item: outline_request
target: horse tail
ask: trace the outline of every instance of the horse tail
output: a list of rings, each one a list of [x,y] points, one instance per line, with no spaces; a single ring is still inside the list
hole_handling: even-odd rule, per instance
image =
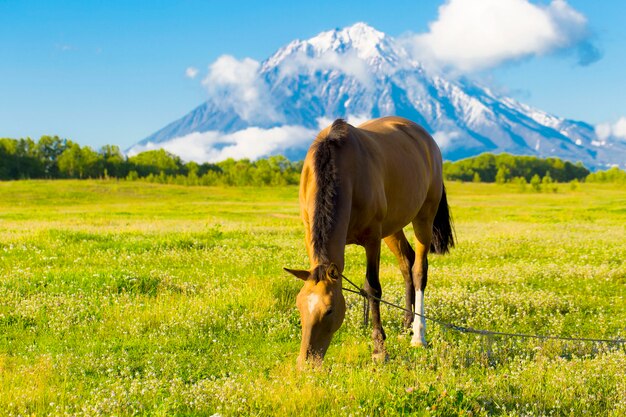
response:
[[[443,254],[448,253],[450,248],[454,246],[454,231],[450,212],[447,200],[445,185],[442,184],[442,194],[433,224],[432,237],[430,249],[431,253]]]

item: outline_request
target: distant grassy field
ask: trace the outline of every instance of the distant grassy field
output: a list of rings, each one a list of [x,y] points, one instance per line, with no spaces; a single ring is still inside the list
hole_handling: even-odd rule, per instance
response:
[[[0,183],[0,415],[384,415],[626,415],[626,349],[599,344],[493,338],[460,334],[430,324],[427,329],[428,349],[411,350],[408,337],[402,337],[401,313],[382,306],[390,361],[379,365],[370,360],[370,330],[361,328],[361,300],[349,294],[347,319],[333,340],[322,369],[299,373],[294,369],[300,339],[295,297],[301,285],[281,269],[308,267],[297,205],[297,188],[214,188],[99,181],[23,181]],[[582,184],[573,192],[564,184],[556,194],[518,193],[514,186],[449,183],[448,192],[459,243],[449,256],[431,256],[430,280],[426,291],[426,314],[461,325],[505,331],[605,338],[626,337],[626,188],[618,186]],[[384,247],[381,263],[384,298],[401,303],[403,286],[393,255]],[[362,284],[364,274],[364,253],[360,247],[349,247],[345,274]]]

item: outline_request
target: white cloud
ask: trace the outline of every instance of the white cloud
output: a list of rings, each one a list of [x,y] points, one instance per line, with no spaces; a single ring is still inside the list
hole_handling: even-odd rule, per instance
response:
[[[626,117],[621,117],[613,126],[613,135],[617,137],[622,139],[626,139]]]
[[[129,152],[129,156],[145,151],[161,148],[181,157],[184,161],[207,162],[215,162],[222,161],[228,158],[240,159],[244,158],[255,159],[272,154],[283,153],[290,148],[299,148],[306,149],[313,140],[318,132],[301,126],[286,125],[267,129],[252,127],[228,134],[215,131],[201,132],[196,132],[161,143],[150,143],[140,146],[136,146]]]
[[[280,121],[284,118],[276,110],[272,102],[268,86],[259,73],[260,63],[250,58],[239,60],[229,55],[223,55],[209,66],[209,72],[202,82],[214,103],[220,106],[232,107],[239,117],[248,122],[255,122]]]
[[[554,0],[547,6],[534,4],[527,0],[449,0],[440,7],[437,20],[429,24],[429,33],[409,36],[405,40],[409,50],[419,59],[437,67],[452,67],[462,71],[472,71],[492,67],[507,61],[519,59],[535,55],[541,55],[571,47],[577,47],[580,65],[585,65],[598,60],[600,53],[590,41],[586,17],[574,9],[564,0]]]
[[[363,123],[371,119],[371,116],[367,114],[362,114],[354,115],[350,114],[344,117],[347,122],[353,126],[358,126]],[[329,126],[333,123],[335,119],[324,116],[322,117],[318,117],[316,120],[318,127],[321,130]]]
[[[444,149],[450,145],[453,139],[460,137],[460,132],[456,131],[438,131],[433,134],[433,138],[437,143],[440,149]]]
[[[614,123],[603,123],[596,126],[595,129],[596,134],[601,141],[604,142],[611,137],[626,141],[626,117],[621,117]]]
[[[595,131],[598,138],[602,140],[606,140],[608,138],[612,135],[612,125],[609,123],[603,123],[601,124],[600,124],[595,127]]]
[[[129,150],[128,156],[132,156],[142,152],[157,149],[163,149],[180,157],[185,161],[204,162],[218,162],[230,158],[238,159],[247,158],[253,160],[270,155],[284,153],[289,149],[307,149],[321,130],[332,124],[334,119],[322,117],[317,119],[319,129],[311,129],[296,125],[286,125],[265,129],[257,127],[251,127],[228,134],[217,131],[195,132],[160,143],[149,142],[144,145],[138,145]],[[345,118],[349,123],[355,126],[369,119],[369,116],[361,115],[354,116],[350,115]]]
[[[188,67],[185,72],[186,77],[193,79],[198,75],[199,71],[198,69],[192,66],[190,67]]]
[[[371,119],[371,116],[367,114],[359,114],[357,115],[349,115],[346,117],[346,121],[350,124],[354,126],[358,126],[363,123]]]
[[[335,119],[330,118],[326,116],[321,116],[323,117],[318,117],[316,120],[318,127],[321,130],[331,125]]]
[[[285,59],[280,65],[281,76],[290,76],[304,72],[312,72],[324,70],[338,70],[348,75],[353,77],[366,87],[373,87],[373,81],[370,68],[367,63],[363,59],[359,58],[355,51],[350,51],[340,54],[332,50],[329,50],[316,57],[309,56],[302,52],[293,54]]]

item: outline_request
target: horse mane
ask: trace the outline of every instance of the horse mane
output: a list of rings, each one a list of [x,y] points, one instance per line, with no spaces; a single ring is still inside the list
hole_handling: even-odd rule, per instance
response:
[[[319,138],[313,145],[314,156],[313,161],[317,191],[315,198],[315,205],[312,232],[312,240],[314,252],[322,263],[329,262],[327,248],[331,233],[335,224],[335,212],[338,190],[337,168],[335,161],[335,149],[342,144],[349,133],[349,126],[344,119],[337,119],[333,123],[326,137]]]

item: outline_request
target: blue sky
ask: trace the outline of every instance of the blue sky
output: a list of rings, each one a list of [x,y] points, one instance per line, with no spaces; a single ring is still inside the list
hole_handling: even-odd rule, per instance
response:
[[[176,1],[28,1],[0,0],[0,137],[38,137],[43,134],[56,134],[96,148],[108,143],[126,148],[183,115],[207,99],[207,93],[200,81],[208,66],[224,53],[241,59],[248,57],[261,61],[294,38],[307,39],[322,31],[363,21],[392,36],[425,33],[438,18],[442,1],[390,1],[385,3],[368,1],[319,1],[311,2],[277,1],[268,2],[238,1],[225,2],[184,0]],[[587,39],[600,51],[599,59],[589,65],[579,66],[574,48],[562,48],[557,51],[503,62],[469,75],[521,101],[560,116],[596,123],[613,123],[626,115],[626,26],[622,23],[626,12],[626,1],[612,0],[599,2],[568,0],[567,5],[586,18]],[[199,74],[194,80],[184,75],[188,67],[198,68]],[[546,6],[550,1],[532,2]]]

